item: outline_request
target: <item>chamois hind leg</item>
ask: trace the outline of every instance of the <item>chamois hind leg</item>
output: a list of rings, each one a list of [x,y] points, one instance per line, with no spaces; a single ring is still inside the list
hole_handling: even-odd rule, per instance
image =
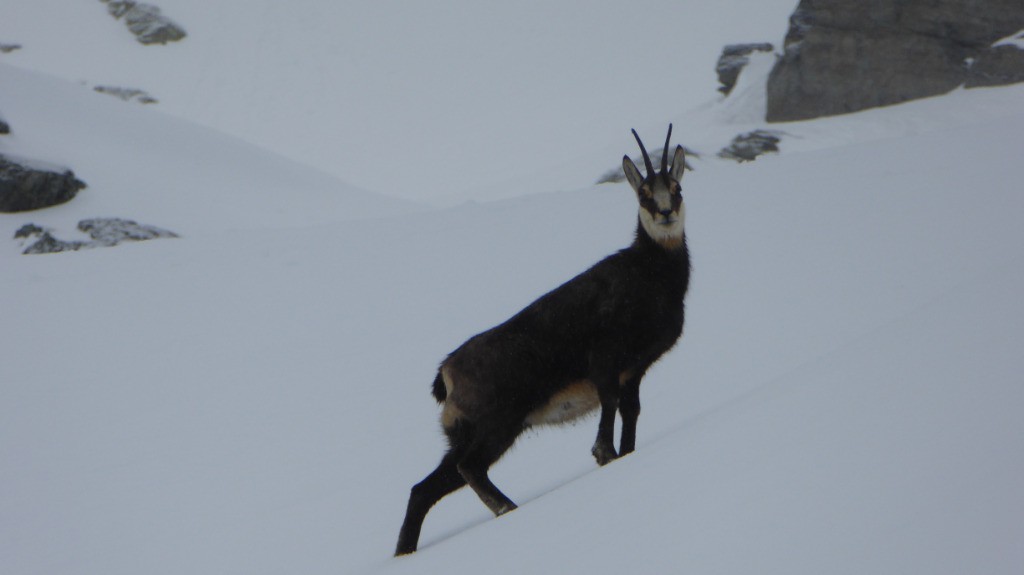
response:
[[[514,442],[520,430],[496,434],[482,434],[478,436],[458,465],[458,471],[486,506],[498,517],[518,507],[492,483],[488,475],[488,470]]]
[[[411,553],[416,551],[423,521],[432,506],[448,494],[464,486],[466,482],[458,470],[457,464],[465,452],[465,445],[460,445],[453,438],[453,446],[446,454],[436,469],[423,480],[412,488],[404,521],[400,531],[395,553],[396,556]]]

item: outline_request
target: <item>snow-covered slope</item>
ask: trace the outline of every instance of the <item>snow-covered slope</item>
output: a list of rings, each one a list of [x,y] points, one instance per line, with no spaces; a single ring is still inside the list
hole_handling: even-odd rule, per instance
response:
[[[0,64],[0,92],[5,116],[12,125],[12,134],[0,137],[0,153],[71,167],[89,186],[70,204],[30,214],[0,215],[0,237],[10,238],[17,226],[29,222],[73,230],[77,218],[123,216],[172,229],[181,234],[220,230],[291,227],[406,212],[416,209],[413,203],[356,189],[318,170],[289,161],[238,139],[150,109],[142,109],[59,79]]]
[[[635,206],[625,185],[612,185],[429,212],[274,230],[272,217],[224,231],[194,224],[200,234],[118,248],[42,257],[4,256],[0,293],[7,303],[1,340],[0,571],[7,573],[238,573],[422,571],[493,572],[842,572],[1017,573],[1023,565],[1024,508],[1021,419],[1024,323],[1019,181],[1024,115],[1015,89],[981,91],[862,115],[865,127],[925,115],[920,132],[850,143],[762,159],[748,166],[705,160],[685,180],[695,272],[685,339],[647,378],[637,454],[598,470],[588,455],[593,423],[530,434],[494,471],[493,478],[522,508],[495,521],[468,490],[445,499],[426,520],[421,553],[399,560],[389,558],[409,486],[433,467],[444,448],[428,389],[436,362],[467,336],[486,328],[631,238]],[[256,153],[228,138],[184,128],[211,154]],[[998,119],[942,124],[981,102],[999,107]],[[60,108],[84,104],[43,81],[38,89],[55,93]],[[67,205],[68,212],[92,213],[84,196]],[[130,114],[129,124],[164,121]],[[7,116],[17,123],[27,104]]]
[[[24,48],[1,56],[5,61],[90,85],[110,85],[144,89],[159,101],[156,107],[309,164],[363,188],[421,201],[519,195],[522,176],[556,170],[558,178],[533,179],[533,192],[586,187],[608,168],[604,162],[569,173],[565,160],[594,158],[623,132],[653,124],[662,129],[666,118],[716,94],[715,61],[724,43],[771,40],[779,46],[796,0],[721,0],[712,4],[698,0],[591,1],[586,6],[538,1],[494,3],[453,0],[350,3],[319,0],[149,0],[188,31],[187,39],[164,46],[143,46],[95,0],[12,0],[0,8],[0,42],[19,42]]]
[[[465,57],[452,75],[503,95],[502,114],[485,105],[466,115],[414,106],[382,123],[410,98],[367,106],[362,128],[343,132],[321,105],[336,91],[346,94],[317,33],[353,14],[322,2],[221,2],[160,2],[191,34],[182,44],[140,48],[98,2],[18,2],[20,28],[0,17],[0,40],[24,43],[0,64],[0,110],[14,132],[0,138],[0,151],[70,166],[91,186],[69,204],[37,213],[0,215],[0,569],[0,573],[519,573],[1021,573],[1024,569],[1024,424],[1018,413],[1024,402],[1024,262],[1022,258],[1024,87],[985,89],[827,120],[781,126],[783,153],[740,166],[705,155],[683,179],[694,272],[684,339],[644,381],[637,453],[599,469],[589,454],[596,423],[532,432],[493,470],[492,479],[522,507],[496,521],[468,489],[444,499],[428,516],[417,555],[390,558],[410,486],[436,465],[444,446],[428,385],[443,354],[632,239],[636,205],[627,185],[582,186],[635,149],[628,127],[654,140],[671,118],[680,137],[706,153],[757,122],[767,60],[755,62],[726,101],[708,100],[718,47],[689,45],[709,79],[703,94],[641,108],[573,107],[569,87],[545,101],[518,82],[491,85],[486,81],[539,60],[498,41],[466,51],[487,29],[452,40],[450,11],[422,12],[413,20],[381,18],[386,6],[364,8],[366,49],[350,62],[379,88],[424,84],[427,96],[444,86],[444,54]],[[10,234],[29,220],[67,233],[79,218],[122,216],[177,231],[182,238],[56,255],[23,257]],[[722,41],[757,40],[775,0],[757,5],[672,3],[681,16],[667,25],[649,17],[657,3],[639,7],[644,25],[710,30],[731,9],[750,29]],[[494,188],[514,199],[429,209],[357,188],[284,157],[302,159],[375,191],[436,202],[453,191],[451,174],[502,173]],[[143,108],[92,92],[92,82],[114,84],[131,70],[162,103]],[[205,30],[234,31],[234,12],[263,26],[252,34],[258,57],[220,47]],[[92,44],[61,50],[67,20],[43,22],[44,11],[60,7],[86,30],[110,27]],[[301,70],[323,71],[324,83],[294,107],[276,85]],[[638,57],[633,31],[614,45],[632,65],[664,69],[654,32]],[[443,70],[407,78],[385,66],[425,43],[423,60]],[[525,13],[506,6],[492,38],[533,30]],[[386,23],[423,40],[380,57]],[[539,101],[561,102],[540,112],[544,137],[523,119]],[[606,37],[614,32],[597,9],[580,21]],[[188,74],[194,95],[161,78]],[[509,65],[487,69],[498,45]],[[321,159],[295,143],[305,134]],[[606,69],[615,88],[622,60]],[[288,40],[277,53],[268,38],[277,34]]]
[[[387,564],[383,572],[427,572],[457,565],[460,572],[731,573],[1018,573],[1024,566],[1024,499],[1018,487],[1024,477],[1020,451],[1024,438],[1018,410],[1024,399],[1022,346],[1024,263],[1018,249],[1024,239],[1016,214],[1024,207],[1015,162],[1024,114],[1016,113],[996,122],[765,160],[739,170],[708,164],[688,176],[688,226],[696,266],[686,335],[679,350],[663,362],[645,386],[644,445],[631,457],[545,492],[520,491],[531,502],[514,513],[450,537],[445,533],[419,556]],[[510,489],[551,472],[529,444],[502,468],[501,485]],[[587,428],[569,449],[583,451],[593,430]],[[957,114],[957,102],[946,100],[945,114]]]

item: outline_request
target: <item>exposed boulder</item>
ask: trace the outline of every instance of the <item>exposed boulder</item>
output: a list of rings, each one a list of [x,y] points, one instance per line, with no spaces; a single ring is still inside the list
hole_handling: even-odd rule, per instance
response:
[[[151,104],[159,102],[147,92],[143,90],[134,88],[128,88],[113,86],[101,86],[94,86],[94,91],[104,94],[113,96],[125,101],[134,101],[141,104]]]
[[[747,43],[745,44],[733,44],[725,46],[716,64],[716,71],[721,86],[717,89],[725,95],[729,94],[734,87],[741,71],[749,62],[749,55],[755,52],[771,52],[775,48],[769,43]]]
[[[16,212],[40,209],[64,203],[74,198],[78,191],[86,187],[85,183],[75,177],[74,173],[70,170],[46,166],[40,163],[28,162],[0,155],[0,212]]]
[[[21,44],[11,43],[0,43],[0,53],[9,53],[22,48]]]
[[[10,133],[10,126],[3,117],[4,116],[0,115],[0,135],[5,135]]]
[[[997,44],[977,57],[970,65],[966,86],[967,88],[1004,85],[1024,82],[1024,49],[1018,44]]]
[[[971,61],[981,68],[974,73],[977,78],[996,76],[1003,78],[1017,77],[1004,68],[1011,57],[994,51],[993,43],[1024,28],[1024,4],[1019,0],[864,0],[860,2],[841,0],[802,0],[791,17],[783,54],[773,69],[768,81],[767,121],[790,121],[851,112],[945,93],[967,82],[971,74]],[[1000,71],[989,73],[989,66]]]
[[[775,153],[779,151],[778,144],[781,140],[782,132],[767,130],[756,130],[751,132],[736,136],[728,146],[719,151],[718,156],[722,158],[733,160],[739,162],[746,162],[755,160],[758,156],[768,153]]]
[[[135,221],[117,218],[95,218],[79,221],[78,226],[79,230],[88,234],[97,246],[113,246],[126,241],[143,241],[161,238],[175,238],[179,236],[173,232],[153,226],[140,224]]]
[[[15,233],[14,239],[28,240],[34,237],[38,238],[21,253],[28,254],[58,253],[66,251],[75,251],[84,247],[86,242],[80,241],[65,241],[57,239],[52,235],[51,231],[31,223],[23,226]]]
[[[128,28],[141,44],[165,44],[185,38],[186,33],[183,28],[162,14],[160,8],[155,5],[130,1],[100,0],[107,4],[109,13],[118,20],[123,18]]]
[[[157,227],[139,224],[131,220],[116,218],[95,218],[80,221],[77,226],[80,231],[88,234],[91,240],[62,240],[53,236],[52,231],[31,223],[23,226],[16,232],[14,238],[26,241],[37,237],[22,253],[26,254],[36,254],[55,253],[100,247],[111,247],[127,241],[144,241],[161,238],[177,238],[177,234]]]

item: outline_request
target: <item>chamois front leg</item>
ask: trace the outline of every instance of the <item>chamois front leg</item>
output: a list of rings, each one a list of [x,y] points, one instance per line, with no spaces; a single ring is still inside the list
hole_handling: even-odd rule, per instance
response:
[[[640,411],[639,388],[641,377],[636,375],[623,383],[618,409],[622,419],[622,426],[619,451],[620,457],[634,451],[635,447],[637,421]]]
[[[619,389],[615,378],[603,378],[599,381],[594,381],[597,388],[601,406],[601,411],[596,440],[591,451],[598,464],[603,466],[619,456],[614,447],[614,429],[615,417],[619,402]]]

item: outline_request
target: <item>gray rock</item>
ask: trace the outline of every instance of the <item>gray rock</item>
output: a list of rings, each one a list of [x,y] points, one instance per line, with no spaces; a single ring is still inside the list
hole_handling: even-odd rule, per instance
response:
[[[755,52],[770,52],[775,49],[771,43],[748,43],[746,44],[733,44],[725,46],[716,64],[716,71],[721,86],[717,89],[725,95],[729,94],[733,89],[741,71],[749,62],[749,55]]]
[[[1024,50],[1012,45],[1004,45],[994,47],[980,54],[971,64],[965,84],[967,88],[1005,85],[1024,82]]]
[[[76,178],[71,170],[55,168],[38,163],[19,160],[0,155],[0,212],[18,212],[39,209],[61,204],[71,200],[87,184]]]
[[[123,18],[128,28],[141,44],[164,44],[174,41],[178,41],[186,37],[186,33],[183,28],[162,14],[160,8],[151,4],[141,3],[129,0],[124,1],[100,0],[107,4],[109,13],[118,20]]]
[[[96,218],[79,221],[77,228],[90,236],[91,241],[75,240],[62,240],[54,237],[52,231],[31,223],[23,226],[16,232],[14,239],[27,240],[37,238],[22,253],[27,255],[66,252],[101,247],[111,247],[127,241],[144,241],[161,238],[177,238],[177,234],[157,227],[139,224],[131,220],[116,218]]]
[[[10,133],[10,126],[2,116],[0,116],[0,135],[5,135]]]
[[[126,241],[143,241],[161,238],[175,238],[179,236],[173,232],[153,226],[139,224],[131,220],[116,218],[95,218],[79,221],[78,226],[79,230],[88,234],[97,246],[113,246]]]
[[[0,43],[0,53],[9,53],[22,48],[21,44],[9,43]]]
[[[141,104],[152,104],[159,101],[145,91],[140,89],[111,86],[95,86],[94,91],[104,94],[113,96],[125,101],[134,101]]]
[[[1024,28],[1024,3],[1019,0],[864,0],[857,2],[842,0],[802,0],[791,17],[783,54],[771,72],[768,82],[768,121],[790,121],[844,113],[945,93],[968,81],[970,59],[981,65],[994,42]]]
[[[17,239],[23,239],[41,235],[47,231],[45,229],[35,224],[30,223],[23,226],[15,233],[14,238]]]
[[[38,239],[26,248],[22,253],[28,255],[35,254],[54,253],[58,253],[66,251],[75,251],[85,247],[86,242],[78,241],[72,241],[70,242],[57,239],[52,235],[51,231],[31,223],[23,226],[16,232],[14,238],[25,240],[35,237]]]
[[[730,144],[718,153],[719,157],[740,162],[754,161],[758,156],[768,153],[775,153],[779,151],[778,144],[781,140],[782,132],[767,130],[756,130],[754,131],[736,136]]]

